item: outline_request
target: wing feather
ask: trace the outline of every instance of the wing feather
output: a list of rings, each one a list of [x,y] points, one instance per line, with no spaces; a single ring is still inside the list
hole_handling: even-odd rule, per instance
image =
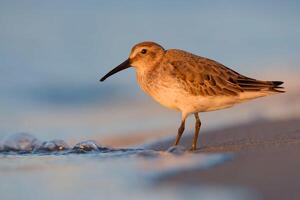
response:
[[[283,88],[278,86],[284,82],[276,81],[262,81],[247,77],[213,60],[206,58],[194,55],[184,51],[180,50],[167,50],[172,51],[167,60],[173,66],[173,70],[172,74],[177,77],[176,78],[181,80],[182,86],[187,91],[193,95],[212,96],[236,96],[243,92],[268,91],[284,92],[277,90]]]

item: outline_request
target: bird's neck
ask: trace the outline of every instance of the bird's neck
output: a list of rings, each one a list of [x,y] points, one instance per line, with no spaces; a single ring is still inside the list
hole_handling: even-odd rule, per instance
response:
[[[141,70],[136,70],[136,73],[137,81],[143,91],[148,94],[151,95],[152,92],[151,91],[153,88],[153,84],[154,86],[156,81],[156,77],[155,75],[156,69],[155,67],[151,68],[147,67],[149,68]]]

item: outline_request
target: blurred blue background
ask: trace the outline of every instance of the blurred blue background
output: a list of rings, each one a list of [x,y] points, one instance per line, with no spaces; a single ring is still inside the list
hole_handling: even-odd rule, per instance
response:
[[[212,58],[244,74],[262,79],[282,79],[288,78],[298,72],[300,60],[300,18],[300,1],[136,1],[54,0],[50,1],[30,0],[25,1],[9,0],[0,0],[0,132],[0,139],[7,134],[22,131],[33,132],[47,138],[61,138],[75,140],[89,137],[94,138],[117,134],[125,134],[147,130],[160,130],[172,128],[176,130],[180,115],[162,108],[141,92],[136,84],[134,71],[130,69],[119,74],[100,84],[99,78],[126,58],[135,43],[147,40],[156,41],[166,48],[180,48],[207,57]],[[249,115],[258,117],[261,106],[256,109],[234,110],[237,114],[229,120],[250,119]],[[223,118],[228,117],[220,111]],[[207,121],[209,121],[211,114],[208,114]],[[257,104],[250,104],[254,108]]]

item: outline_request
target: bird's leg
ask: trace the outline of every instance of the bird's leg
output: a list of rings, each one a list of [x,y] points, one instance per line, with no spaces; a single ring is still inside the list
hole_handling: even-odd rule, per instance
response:
[[[178,130],[178,132],[175,143],[174,144],[174,145],[178,145],[180,140],[185,128],[185,119],[183,119],[180,126]]]
[[[195,113],[194,115],[196,120],[195,125],[195,129],[193,142],[191,150],[193,151],[197,149],[197,145],[198,137],[200,131],[201,123],[200,119],[198,115],[198,113]]]

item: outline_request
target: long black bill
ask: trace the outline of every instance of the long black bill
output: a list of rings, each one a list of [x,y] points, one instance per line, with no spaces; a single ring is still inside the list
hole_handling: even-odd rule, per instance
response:
[[[101,83],[102,82],[107,78],[112,75],[122,70],[126,69],[130,67],[130,60],[128,59],[126,60],[122,63],[113,69],[100,79]]]

